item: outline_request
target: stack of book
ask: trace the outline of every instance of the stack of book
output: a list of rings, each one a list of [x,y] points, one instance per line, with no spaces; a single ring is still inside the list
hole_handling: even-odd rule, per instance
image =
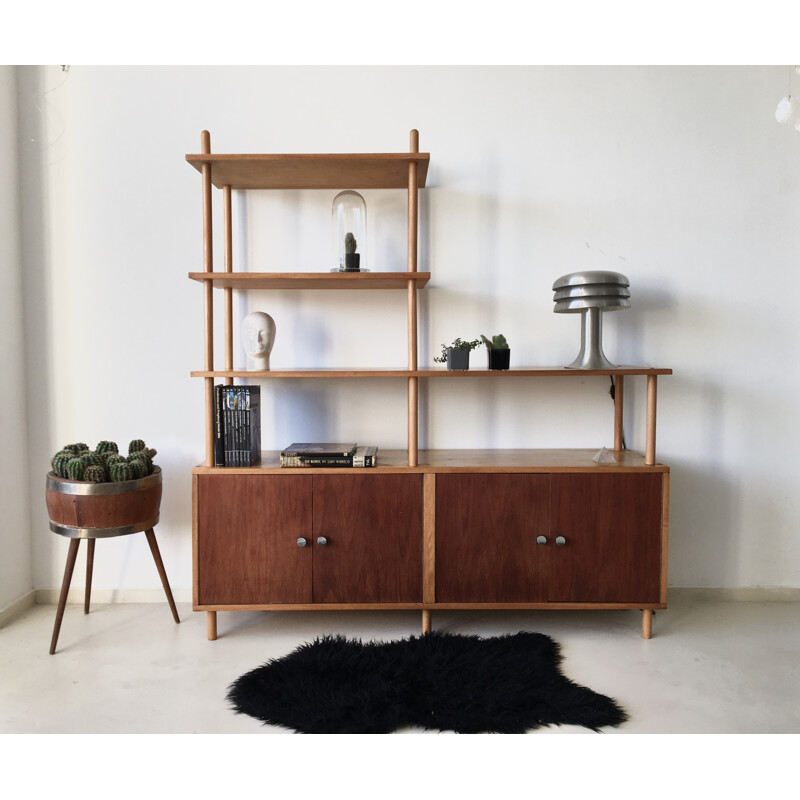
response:
[[[254,466],[261,462],[260,386],[234,386],[216,385],[215,390],[215,466],[221,467],[244,466]]]
[[[297,442],[291,444],[281,452],[280,461],[280,467],[373,467],[377,465],[377,446],[359,446],[355,443],[345,443]]]

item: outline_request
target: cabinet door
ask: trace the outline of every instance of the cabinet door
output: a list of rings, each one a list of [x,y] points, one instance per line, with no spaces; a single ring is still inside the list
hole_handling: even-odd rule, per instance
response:
[[[198,479],[197,514],[197,566],[198,598],[199,604],[231,604],[302,603],[311,602],[312,547],[310,542],[312,480],[310,476],[243,475],[199,475]],[[305,548],[298,547],[297,540],[300,536],[309,540]]]
[[[549,600],[575,602],[658,602],[660,596],[662,494],[662,477],[660,473],[553,474],[551,485],[551,532],[553,537],[563,536],[566,544],[552,548]]]
[[[315,603],[363,603],[422,602],[422,475],[381,474],[327,475],[315,474],[314,478],[313,505],[313,536],[314,540],[313,595]],[[318,537],[324,537],[326,544],[321,547]]]
[[[550,476],[537,474],[438,474],[436,480],[436,602],[475,602],[479,603],[542,602],[547,600],[547,575],[552,541],[549,534],[549,498]],[[546,536],[548,544],[537,544],[537,536]]]

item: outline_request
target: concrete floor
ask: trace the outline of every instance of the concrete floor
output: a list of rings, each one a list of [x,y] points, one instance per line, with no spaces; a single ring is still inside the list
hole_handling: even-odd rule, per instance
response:
[[[335,633],[365,639],[393,639],[419,633],[420,614],[413,612],[233,612],[219,613],[219,640],[207,642],[205,615],[178,603],[182,624],[174,624],[166,603],[152,604],[99,604],[85,617],[81,605],[68,605],[55,656],[48,653],[56,606],[36,605],[0,630],[0,733],[288,733],[232,712],[225,703],[226,687],[241,674],[322,634]],[[565,674],[573,680],[617,699],[629,712],[631,721],[606,733],[799,733],[800,721],[800,605],[792,602],[711,601],[676,592],[667,610],[656,613],[651,641],[640,639],[640,612],[434,612],[433,628],[485,636],[528,630],[548,634],[562,644]],[[537,733],[592,733],[579,727],[547,728]]]

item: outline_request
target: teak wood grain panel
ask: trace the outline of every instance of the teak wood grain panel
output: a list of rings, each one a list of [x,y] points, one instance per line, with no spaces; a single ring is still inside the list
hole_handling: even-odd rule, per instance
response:
[[[537,535],[549,536],[550,474],[438,474],[436,481],[436,602],[476,602],[493,603],[546,601],[551,546],[536,544]]]
[[[577,602],[640,602],[658,603],[660,599],[662,554],[662,476],[657,473],[634,474],[560,474],[551,476],[551,532],[553,537],[564,536],[566,545],[555,548],[551,558],[550,600]]]
[[[265,603],[307,603],[312,601],[312,550],[310,541],[304,549],[296,545],[299,537],[308,538],[311,528],[312,498],[312,476],[271,476],[267,478],[255,475],[200,475],[198,487],[197,577],[199,603],[241,605]]]
[[[314,544],[313,593],[314,603],[401,603],[422,601],[422,476],[407,474],[351,474],[346,475],[315,474],[313,497],[313,536]],[[316,543],[319,536],[327,537],[328,544],[322,548]]]

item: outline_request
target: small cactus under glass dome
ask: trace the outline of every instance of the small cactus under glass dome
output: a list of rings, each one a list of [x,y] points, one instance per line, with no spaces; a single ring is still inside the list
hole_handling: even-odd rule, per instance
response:
[[[119,453],[119,447],[115,442],[108,440],[101,440],[93,451],[84,443],[70,444],[65,446],[54,455],[51,461],[52,470],[58,477],[69,480],[97,483],[124,481],[146,477],[154,471],[153,459],[157,453],[156,449],[148,448],[143,439],[134,439],[129,444],[127,457]]]

